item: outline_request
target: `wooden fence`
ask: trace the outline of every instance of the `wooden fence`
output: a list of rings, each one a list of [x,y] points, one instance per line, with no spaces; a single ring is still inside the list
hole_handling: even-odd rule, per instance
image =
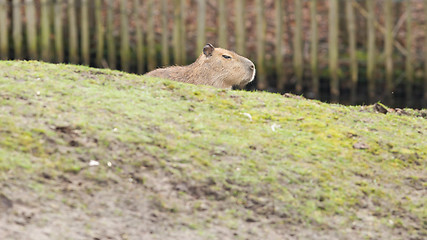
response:
[[[368,103],[380,100],[391,105],[399,97],[405,97],[407,106],[427,107],[427,0],[317,0],[236,0],[230,1],[218,0],[0,0],[0,59],[38,59],[49,62],[66,62],[143,73],[159,66],[188,64],[200,54],[203,45],[208,41],[233,50],[254,60],[257,68],[256,88],[283,92],[288,91],[303,93],[307,96],[335,102],[356,103]],[[421,44],[414,37],[414,28],[424,39]],[[212,16],[216,19],[213,24],[207,25]],[[401,12],[396,11],[397,7],[405,10]],[[412,17],[421,9],[422,13]]]

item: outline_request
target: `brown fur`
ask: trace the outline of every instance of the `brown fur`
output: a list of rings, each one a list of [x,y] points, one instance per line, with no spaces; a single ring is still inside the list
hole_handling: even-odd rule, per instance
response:
[[[149,76],[164,78],[187,83],[202,85],[208,85],[220,88],[230,88],[236,85],[243,87],[254,79],[255,73],[255,65],[248,59],[228,50],[220,48],[214,48],[211,44],[207,44],[204,48],[202,53],[194,63],[186,66],[175,66],[157,69],[144,75]],[[228,56],[232,58],[226,58],[223,56]]]

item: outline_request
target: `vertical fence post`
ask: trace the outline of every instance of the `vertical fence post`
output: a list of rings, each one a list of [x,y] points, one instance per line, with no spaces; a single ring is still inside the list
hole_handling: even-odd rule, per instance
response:
[[[206,43],[206,35],[205,37],[206,31],[205,32],[206,22],[206,0],[197,0],[197,48],[195,52],[195,57],[197,58],[200,54],[203,48]]]
[[[89,45],[90,47],[89,38],[89,26],[88,5],[88,0],[81,0],[81,49],[81,53],[84,66],[85,65],[90,65],[90,58]]]
[[[268,85],[266,77],[265,64],[264,58],[265,60],[265,37],[266,25],[264,13],[264,1],[260,0],[256,0],[256,23],[257,41],[256,45],[257,59],[257,87],[260,89],[265,89],[269,86]]]
[[[8,40],[9,36],[8,35],[7,15],[8,5],[8,1],[4,0],[0,0],[0,59],[8,59],[9,55],[8,53],[9,49]]]
[[[41,41],[41,59],[44,61],[48,62],[51,60],[50,51],[51,44],[50,41],[50,14],[49,7],[50,1],[48,0],[41,0],[40,5],[41,3],[41,37],[40,35]]]
[[[120,22],[121,47],[120,53],[121,57],[121,69],[126,72],[129,72],[130,66],[130,60],[129,31],[128,11],[127,0],[121,0],[120,3]]]
[[[13,32],[14,52],[14,58],[17,59],[22,59],[22,24],[21,9],[22,5],[21,0],[13,0]]]
[[[69,22],[68,20],[69,30],[69,56],[70,62],[74,64],[78,64],[79,60],[78,47],[78,39],[77,26],[76,13],[75,4],[75,0],[68,0],[69,4],[68,8]]]
[[[102,13],[103,12],[102,5],[103,7],[101,0],[95,0],[95,9],[96,29],[96,39],[97,43],[96,48],[96,66],[98,67],[102,67],[102,63],[104,59],[104,34],[105,30],[103,18]]]
[[[167,0],[163,0],[161,1],[162,15],[162,40],[161,44],[162,46],[161,50],[162,58],[162,65],[165,66],[169,65],[170,61],[169,60],[169,37],[168,18],[169,14],[168,7],[169,6]]]
[[[425,21],[424,32],[425,36],[424,53],[424,103],[425,103],[423,107],[426,107],[427,109],[427,0],[424,0],[424,15]]]
[[[338,27],[339,29],[338,20],[338,0],[330,0],[329,19],[329,64],[330,78],[331,76],[330,82],[331,102],[338,102],[340,93],[339,88],[338,62]]]
[[[55,40],[55,44],[56,62],[60,63],[64,62],[64,58],[63,35],[63,29],[62,31],[63,23],[63,0],[57,0],[55,1],[54,10],[54,28]]]
[[[276,86],[279,91],[282,91],[286,82],[286,78],[284,70],[283,61],[283,56],[282,52],[283,48],[283,10],[284,6],[283,5],[284,1],[282,0],[275,0],[275,27],[276,25],[275,34],[275,68],[277,76],[277,84]]]
[[[110,69],[116,69],[116,49],[114,33],[114,11],[113,13],[114,5],[115,0],[107,0],[107,16],[106,37],[107,44],[108,60],[108,64]]]
[[[38,58],[37,47],[37,36],[36,38],[37,30],[36,26],[37,20],[36,18],[34,0],[26,0],[25,4],[26,6],[25,11],[26,15],[26,25],[27,45],[29,58],[34,60]]]
[[[228,18],[227,10],[225,2],[225,0],[219,0],[218,13],[219,11],[218,22],[218,43],[221,48],[228,48],[227,39],[227,16]]]
[[[239,54],[244,55],[246,54],[245,44],[246,36],[245,17],[245,7],[246,1],[244,0],[236,0],[235,5],[236,3],[235,10],[235,23],[236,43],[236,50]]]
[[[302,80],[303,76],[303,67],[302,44],[302,0],[296,0],[295,3],[295,19],[294,42],[294,48],[293,61],[295,74],[297,79],[296,86],[296,91],[297,93],[301,93],[303,89],[303,84]]]
[[[154,24],[153,3],[154,5],[153,0],[148,0],[147,3],[148,4],[147,9],[148,13],[147,14],[148,21],[147,26],[147,37],[148,57],[148,70],[150,71],[156,68],[157,63],[156,58],[155,40],[154,29]]]
[[[350,65],[351,92],[350,100],[351,99],[351,104],[355,104],[357,100],[357,93],[358,71],[358,65],[356,51],[356,20],[352,3],[353,0],[350,0],[345,3],[346,12],[346,16],[348,36],[349,49]]]
[[[179,22],[180,24],[180,33],[181,31],[180,38],[180,45],[179,50],[180,48],[180,61],[184,64],[188,63],[187,62],[187,52],[186,29],[186,8],[187,8],[186,4],[186,0],[181,0],[181,7],[180,5],[181,13],[180,15],[181,19]]]
[[[312,91],[315,98],[319,97],[319,87],[318,66],[318,37],[317,16],[317,0],[311,0],[310,5],[310,11],[311,41],[311,45],[310,62],[312,78]]]
[[[186,49],[186,36],[185,34],[186,30],[185,22],[186,24],[185,17],[185,10],[186,4],[185,0],[174,0],[174,14],[173,37],[173,49],[174,63],[178,65],[185,64],[187,62]]]
[[[374,26],[375,20],[375,2],[373,1],[367,1],[368,20],[367,23],[368,35],[368,39],[367,68],[368,93],[369,101],[373,101],[375,97],[375,64],[376,66],[375,59],[375,51],[376,53],[375,44],[375,24]]]
[[[181,22],[180,24],[181,18],[181,13],[182,15],[181,8],[181,1],[179,0],[174,0],[174,15],[173,36],[173,46],[174,63],[178,65],[184,64],[181,60],[181,51],[180,49],[181,45],[180,40],[181,42],[181,36],[179,35],[183,34],[180,30]]]
[[[412,34],[412,7],[410,1],[411,0],[406,0],[406,43],[407,55],[405,61],[406,84],[405,89],[406,100],[406,104],[409,108],[412,104],[413,90],[412,91],[413,86],[414,76],[413,71],[414,73],[413,67],[414,61],[412,51],[413,39]]]
[[[144,71],[144,67],[145,63],[144,58],[143,41],[142,28],[142,24],[140,14],[140,9],[141,3],[140,5],[140,0],[134,0],[134,17],[136,32],[135,30],[136,38],[136,51],[137,69],[137,73],[141,75]]]
[[[391,104],[392,98],[392,92],[394,87],[393,84],[393,55],[392,57],[393,51],[393,25],[392,0],[386,0],[385,3],[385,30],[385,60],[386,74],[385,72],[386,78],[386,88],[385,97],[387,104]]]

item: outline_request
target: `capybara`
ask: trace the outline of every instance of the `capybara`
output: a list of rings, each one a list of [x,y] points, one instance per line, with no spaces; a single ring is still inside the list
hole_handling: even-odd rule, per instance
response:
[[[187,83],[204,85],[208,85],[220,88],[225,88],[229,89],[233,86],[238,86],[243,87],[254,79],[256,71],[255,67],[252,61],[233,52],[222,48],[216,48],[211,44],[207,43],[203,48],[203,52],[194,63],[186,66],[173,66],[154,70],[145,74],[147,76],[164,78]]]

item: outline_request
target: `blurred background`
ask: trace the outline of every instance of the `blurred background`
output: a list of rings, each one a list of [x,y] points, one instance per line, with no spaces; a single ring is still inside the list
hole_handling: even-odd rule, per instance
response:
[[[347,104],[368,104],[379,101],[393,107],[427,108],[427,0],[223,0],[0,0],[0,59],[35,59],[49,62],[82,64],[95,67],[116,69],[141,74],[161,66],[189,64],[194,61],[208,42],[215,46],[229,49],[251,59],[257,66],[257,80],[247,86],[248,90],[264,90],[283,93],[290,92],[325,101]]]

